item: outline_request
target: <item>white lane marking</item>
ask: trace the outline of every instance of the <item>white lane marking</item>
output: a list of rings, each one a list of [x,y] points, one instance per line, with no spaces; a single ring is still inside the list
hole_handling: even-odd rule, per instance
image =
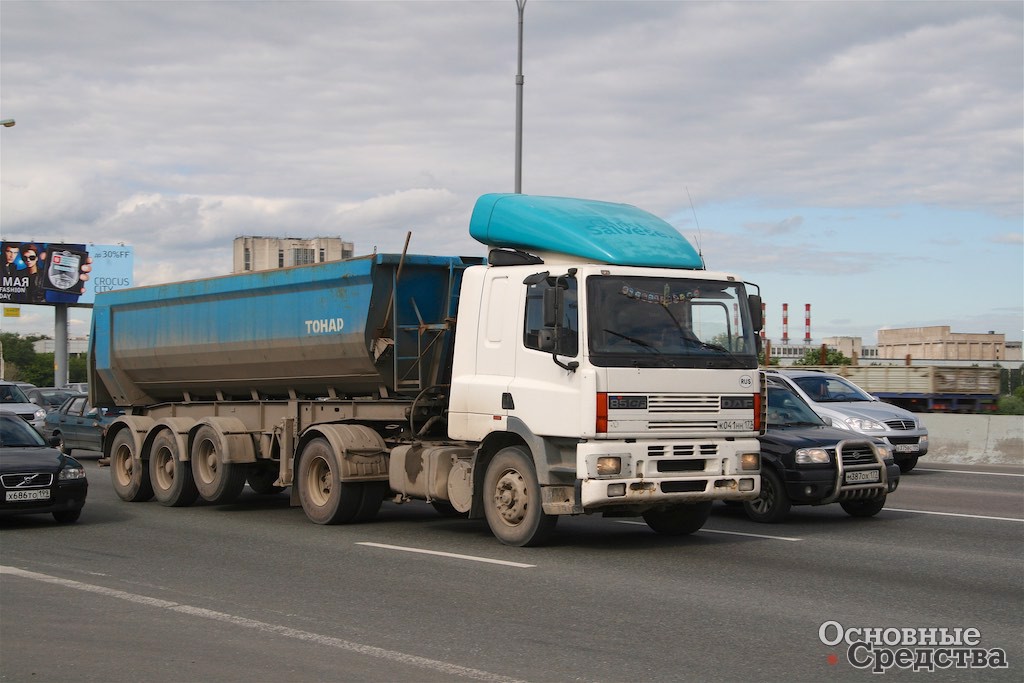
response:
[[[891,511],[930,515],[958,517],[964,518],[1001,521],[1024,522],[1023,518],[1013,518],[955,513],[906,509],[901,509],[885,507],[883,511]]]
[[[358,542],[355,544],[360,545],[380,548],[408,552],[440,556],[486,563],[496,564],[520,568],[531,568],[537,565],[493,559],[489,558],[415,548],[368,542]]]
[[[119,599],[142,605],[160,608],[201,618],[228,623],[261,632],[268,633],[382,659],[423,669],[428,669],[448,675],[496,683],[523,683],[516,679],[488,672],[390,650],[362,644],[224,613],[85,583],[0,565],[0,574],[6,574]]]
[[[999,476],[1024,477],[1024,474],[1012,473],[973,471],[942,469],[923,468],[917,467],[914,471],[928,472],[955,473],[977,475]]]
[[[744,536],[773,540],[779,540],[791,542],[799,542],[805,540],[797,537],[786,537],[767,535],[731,531],[717,530],[702,528],[696,533],[715,533],[720,534]],[[630,520],[616,520],[620,523],[627,524],[642,525],[646,526],[645,522],[634,521]]]

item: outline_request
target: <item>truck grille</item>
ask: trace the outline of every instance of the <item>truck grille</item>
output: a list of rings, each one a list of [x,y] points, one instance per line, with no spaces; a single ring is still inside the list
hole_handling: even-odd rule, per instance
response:
[[[721,399],[718,395],[704,395],[670,394],[661,395],[653,394],[648,397],[648,411],[655,414],[660,413],[698,413],[719,412]]]
[[[917,428],[915,421],[911,420],[891,420],[884,423],[890,428],[896,430],[913,430]]]
[[[691,458],[698,456],[705,458],[716,457],[718,453],[718,445],[714,443],[701,443],[697,444],[671,444],[671,446],[664,444],[652,445],[648,446],[648,455],[651,457],[659,457],[668,456],[680,458]]]

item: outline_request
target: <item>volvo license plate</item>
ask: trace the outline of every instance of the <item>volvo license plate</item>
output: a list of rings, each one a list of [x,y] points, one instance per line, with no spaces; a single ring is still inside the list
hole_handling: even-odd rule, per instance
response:
[[[50,500],[50,489],[34,489],[32,490],[19,490],[7,491],[5,495],[6,502],[28,501],[41,500]]]

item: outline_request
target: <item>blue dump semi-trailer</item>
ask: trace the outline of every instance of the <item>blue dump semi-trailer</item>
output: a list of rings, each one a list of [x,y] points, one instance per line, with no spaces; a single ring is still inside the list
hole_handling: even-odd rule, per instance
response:
[[[705,523],[712,500],[752,500],[760,491],[758,436],[764,425],[764,388],[757,362],[761,302],[736,275],[708,271],[689,243],[669,223],[632,206],[579,199],[495,194],[479,198],[470,221],[470,235],[491,249],[484,258],[383,254],[321,264],[99,293],[90,341],[90,389],[94,404],[124,408],[104,438],[114,489],[125,502],[155,499],[166,506],[232,502],[248,487],[260,495],[290,489],[291,502],[320,524],[366,522],[374,517],[384,502],[427,501],[441,514],[484,519],[501,543],[523,546],[546,542],[561,515],[642,516],[653,531],[671,535],[693,533]]]

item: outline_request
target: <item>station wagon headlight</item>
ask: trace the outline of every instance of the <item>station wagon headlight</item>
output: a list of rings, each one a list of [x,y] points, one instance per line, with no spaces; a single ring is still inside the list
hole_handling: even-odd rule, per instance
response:
[[[796,464],[826,464],[830,462],[830,458],[829,454],[825,449],[817,448],[799,449],[796,452]]]
[[[883,425],[876,421],[865,418],[860,418],[852,417],[845,420],[845,421],[849,429],[860,432],[871,431],[883,431],[886,429]]]
[[[62,481],[78,480],[86,477],[85,471],[83,467],[64,467],[59,474],[59,480]]]

